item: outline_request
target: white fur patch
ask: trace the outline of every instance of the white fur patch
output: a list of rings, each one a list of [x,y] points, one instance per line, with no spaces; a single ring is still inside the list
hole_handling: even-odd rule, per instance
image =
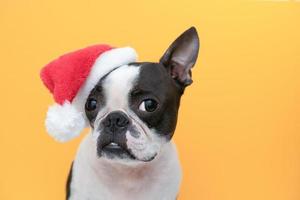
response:
[[[98,130],[98,126],[101,120],[105,118],[106,115],[113,111],[120,110],[126,113],[129,109],[128,101],[128,97],[129,93],[138,77],[140,68],[132,66],[124,65],[113,71],[104,79],[102,86],[106,104],[105,107],[100,110],[95,120],[95,126],[94,130]],[[100,132],[95,132],[93,133],[95,140],[99,136]]]
[[[136,66],[130,66],[126,65],[117,69],[110,74],[108,76],[103,82],[104,94],[107,103],[106,107],[108,111],[109,112],[117,110],[129,110],[128,99],[129,101],[129,93],[132,89],[138,77],[140,70],[140,68]]]

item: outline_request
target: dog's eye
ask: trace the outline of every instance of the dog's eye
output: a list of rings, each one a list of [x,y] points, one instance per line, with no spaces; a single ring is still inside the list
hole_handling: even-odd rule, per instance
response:
[[[96,100],[92,98],[91,98],[89,99],[88,99],[85,106],[86,108],[86,110],[91,111],[95,110],[97,107],[97,100]]]
[[[148,112],[152,112],[156,110],[158,105],[158,104],[155,100],[151,99],[147,99],[143,101],[139,106],[139,110],[140,110]]]

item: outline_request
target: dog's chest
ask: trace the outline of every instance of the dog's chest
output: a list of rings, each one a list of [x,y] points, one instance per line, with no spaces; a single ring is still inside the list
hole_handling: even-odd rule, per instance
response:
[[[117,177],[115,181],[113,177],[109,182],[103,182],[100,180],[96,180],[92,178],[88,180],[81,180],[75,187],[79,189],[78,192],[74,191],[71,196],[70,200],[125,200],[140,199],[145,200],[162,199],[162,197],[167,197],[168,193],[164,194],[163,195],[164,191],[158,188],[165,183],[156,182],[157,186],[153,185],[153,181],[151,185],[151,183],[144,179],[143,181],[133,180],[121,181]],[[164,198],[167,200],[171,200],[170,198]]]

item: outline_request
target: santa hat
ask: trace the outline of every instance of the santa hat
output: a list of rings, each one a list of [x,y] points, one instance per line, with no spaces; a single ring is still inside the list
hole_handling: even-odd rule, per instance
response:
[[[137,57],[135,50],[129,47],[119,48],[113,48],[107,45],[95,45],[66,54],[47,64],[41,71],[40,75],[43,82],[53,95],[54,99],[56,103],[49,107],[47,114],[45,123],[48,133],[57,140],[61,142],[67,141],[79,135],[83,129],[88,125],[84,108],[88,95],[102,77],[113,70],[123,65],[136,61]]]

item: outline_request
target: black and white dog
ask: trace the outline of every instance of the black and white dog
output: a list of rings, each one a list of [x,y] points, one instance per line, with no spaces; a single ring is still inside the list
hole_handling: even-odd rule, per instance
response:
[[[192,27],[179,36],[170,46],[162,57],[159,62],[140,62],[132,63],[117,68],[100,79],[87,98],[85,105],[85,113],[91,128],[91,134],[86,135],[79,148],[70,172],[67,185],[67,200],[175,200],[178,194],[181,180],[181,170],[175,146],[171,139],[175,130],[181,97],[186,87],[192,83],[191,76],[191,70],[197,59],[199,48],[199,40],[196,29]]]

